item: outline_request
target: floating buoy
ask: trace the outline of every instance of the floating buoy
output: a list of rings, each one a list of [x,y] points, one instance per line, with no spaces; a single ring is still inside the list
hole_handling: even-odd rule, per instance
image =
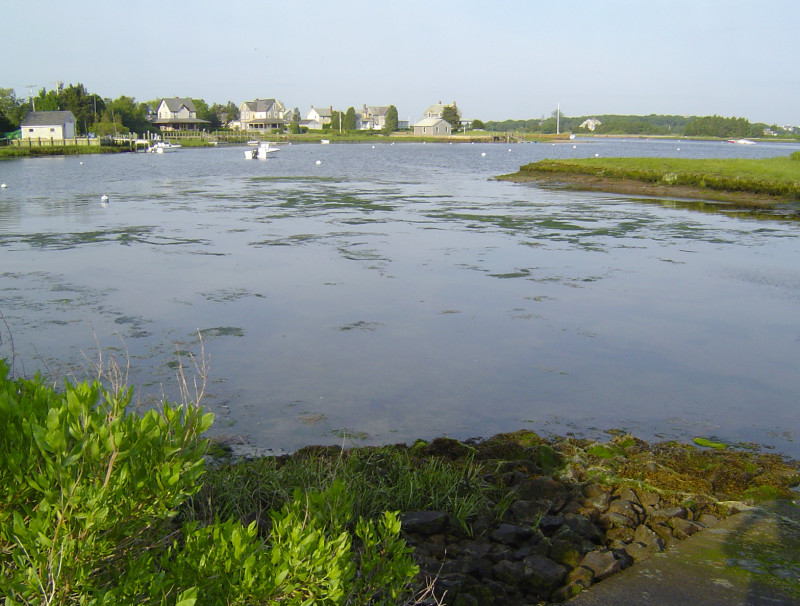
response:
[[[486,152],[482,152],[482,157],[485,157],[486,156]]]
[[[6,183],[2,183],[1,185],[0,183],[0,188],[6,189],[7,185]]]
[[[680,148],[677,148],[677,151],[680,151]]]
[[[573,145],[573,149],[576,149],[578,147],[575,145]]]
[[[82,165],[85,163],[82,161],[81,160],[79,164]]]
[[[322,164],[321,160],[316,160],[316,165],[320,165]]]
[[[100,201],[103,203],[107,203],[109,199],[109,197],[105,194],[101,196]]]
[[[510,147],[508,150],[508,152],[511,152],[512,151]]]
[[[375,149],[375,145],[372,145],[372,149]]]
[[[599,157],[599,153],[598,155],[596,152],[595,157]]]

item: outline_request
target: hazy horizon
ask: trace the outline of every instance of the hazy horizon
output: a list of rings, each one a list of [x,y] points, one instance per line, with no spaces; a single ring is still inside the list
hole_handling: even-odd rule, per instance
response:
[[[127,94],[140,101],[177,96],[203,99],[210,104],[276,98],[305,115],[311,105],[340,108],[395,104],[401,120],[417,121],[431,103],[456,101],[465,118],[487,121],[548,117],[559,104],[563,115],[718,115],[780,125],[800,125],[800,76],[793,62],[800,47],[796,31],[800,5],[788,0],[744,1],[702,0],[644,4],[627,0],[610,0],[601,7],[587,0],[568,0],[560,3],[508,0],[493,3],[441,1],[434,5],[416,0],[391,6],[363,5],[347,0],[334,4],[313,0],[270,5],[252,0],[242,0],[225,13],[219,3],[200,0],[188,7],[145,0],[138,4],[66,0],[55,5],[43,0],[4,6],[6,48],[18,50],[0,70],[0,87],[13,88],[18,98],[27,98],[30,90],[82,83],[89,91],[111,99]],[[49,26],[36,28],[36,38],[25,25],[32,13]]]

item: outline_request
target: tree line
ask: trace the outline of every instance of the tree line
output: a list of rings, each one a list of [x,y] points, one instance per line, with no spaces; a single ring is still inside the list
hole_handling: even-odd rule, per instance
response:
[[[538,119],[494,121],[486,121],[486,129],[493,131],[553,134],[560,128],[560,132],[606,134],[629,134],[644,135],[717,137],[722,138],[761,137],[769,131],[776,134],[786,134],[790,132],[775,125],[769,126],[763,123],[751,123],[745,118],[713,116],[702,117],[652,114],[646,116],[624,115],[603,115],[570,117],[554,112],[551,116]],[[581,126],[590,118],[595,119],[594,130]]]
[[[85,136],[91,133],[100,136],[118,133],[134,132],[141,133],[158,130],[147,118],[157,109],[160,99],[137,103],[135,98],[123,95],[113,100],[88,91],[82,83],[66,85],[60,84],[53,90],[40,89],[37,95],[24,100],[17,98],[13,89],[0,88],[0,134],[18,129],[21,123],[29,111],[71,111],[76,119],[76,128],[78,136]],[[208,121],[211,129],[218,128],[223,124],[239,117],[239,108],[230,100],[224,105],[216,103],[209,106],[203,99],[192,99],[199,119]]]

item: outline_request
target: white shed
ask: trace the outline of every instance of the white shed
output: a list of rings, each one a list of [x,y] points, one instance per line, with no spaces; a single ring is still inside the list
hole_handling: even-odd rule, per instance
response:
[[[75,123],[75,118],[71,111],[30,111],[21,124],[21,138],[30,138],[57,139],[59,140],[75,138],[76,134]]]

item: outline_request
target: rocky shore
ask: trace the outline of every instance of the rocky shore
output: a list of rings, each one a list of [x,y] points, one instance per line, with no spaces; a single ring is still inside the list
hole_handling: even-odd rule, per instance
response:
[[[418,448],[418,455],[483,461],[486,465],[485,480],[504,489],[502,502],[473,519],[467,529],[457,524],[447,513],[439,511],[413,511],[402,514],[402,532],[413,549],[424,579],[434,579],[435,593],[446,605],[459,606],[483,604],[525,605],[563,602],[620,571],[645,560],[696,533],[716,526],[722,519],[761,499],[787,497],[800,480],[800,465],[778,455],[741,448],[707,448],[672,442],[651,445],[628,435],[618,435],[606,444],[571,438],[544,440],[531,432],[498,435],[484,442],[463,443],[441,438]]]

